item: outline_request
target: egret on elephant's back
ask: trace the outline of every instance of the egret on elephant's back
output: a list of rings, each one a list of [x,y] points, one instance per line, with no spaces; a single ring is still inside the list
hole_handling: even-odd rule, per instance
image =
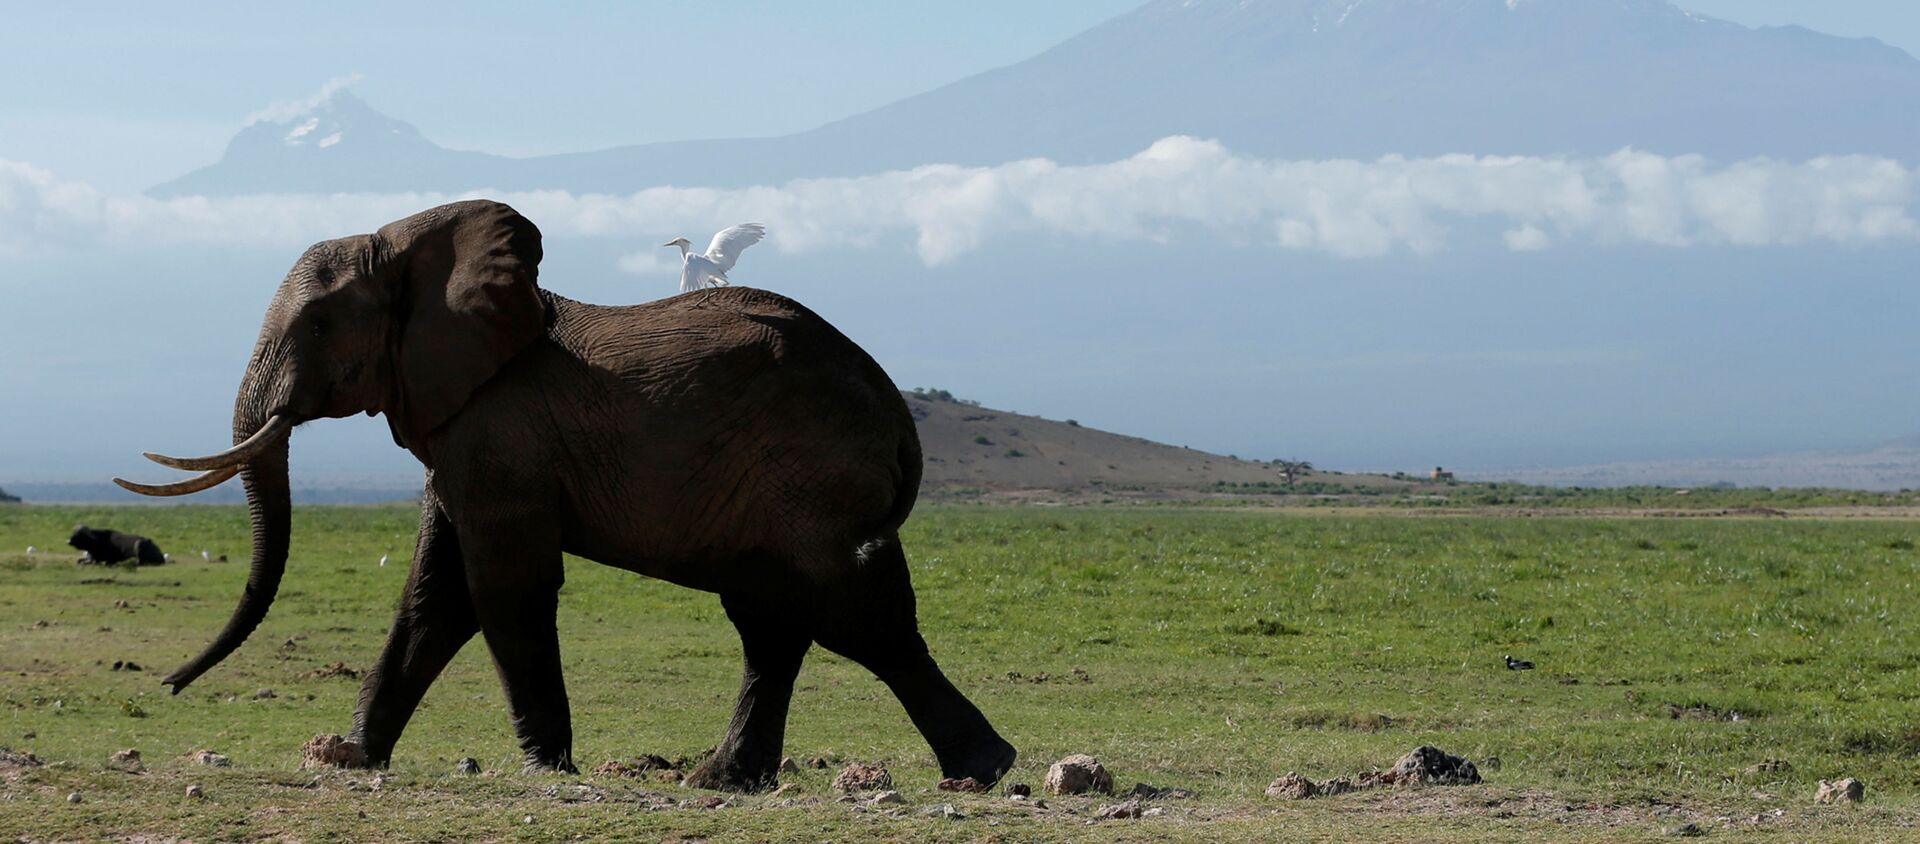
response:
[[[693,253],[690,249],[691,242],[684,236],[665,243],[662,247],[678,246],[683,256],[683,268],[680,287],[682,294],[708,287],[727,286],[730,282],[726,273],[734,267],[743,251],[766,236],[766,227],[757,223],[742,223],[723,230],[716,234],[705,253]]]

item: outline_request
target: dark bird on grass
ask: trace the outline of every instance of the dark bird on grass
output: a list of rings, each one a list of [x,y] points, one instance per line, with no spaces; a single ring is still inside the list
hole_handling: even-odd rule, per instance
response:
[[[1519,660],[1507,654],[1504,658],[1506,666],[1509,670],[1530,670],[1534,669],[1534,665],[1531,661]]]

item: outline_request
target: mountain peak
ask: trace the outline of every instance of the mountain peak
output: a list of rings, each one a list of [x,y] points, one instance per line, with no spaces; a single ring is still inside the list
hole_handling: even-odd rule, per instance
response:
[[[343,85],[331,83],[314,96],[300,101],[277,104],[252,116],[246,126],[229,141],[220,161],[149,191],[161,197],[201,193],[217,194],[260,191],[264,181],[272,191],[322,192],[391,190],[400,185],[416,188],[418,180],[447,178],[500,159],[484,154],[445,149],[428,140],[415,126],[381,113]]]
[[[331,150],[344,144],[429,144],[415,126],[379,113],[347,88],[324,89],[321,95],[298,105],[297,110],[287,109],[257,115],[229,144],[228,155],[247,152],[247,147],[274,146],[305,149],[311,151]]]

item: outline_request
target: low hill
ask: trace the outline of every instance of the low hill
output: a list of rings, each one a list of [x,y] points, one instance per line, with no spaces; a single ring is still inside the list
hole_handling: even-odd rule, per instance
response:
[[[925,459],[922,489],[934,493],[975,489],[999,493],[1028,491],[1165,493],[1176,494],[1239,487],[1283,487],[1287,485],[1279,464],[1240,459],[1086,427],[1073,420],[1059,421],[986,407],[953,398],[942,391],[903,391],[917,424]],[[1296,476],[1296,484],[1370,488],[1412,486],[1409,482],[1378,476],[1309,471]]]

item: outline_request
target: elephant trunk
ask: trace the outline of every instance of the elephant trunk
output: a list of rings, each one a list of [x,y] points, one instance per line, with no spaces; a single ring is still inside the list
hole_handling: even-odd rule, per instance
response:
[[[259,387],[261,367],[256,359],[241,388],[233,419],[234,443],[248,446],[249,456],[239,468],[245,487],[252,528],[251,566],[244,593],[224,629],[202,652],[164,678],[176,694],[238,648],[264,619],[275,597],[285,568],[289,547],[291,510],[288,477],[288,448],[286,430],[291,427],[290,417],[266,412],[273,403],[268,391]],[[258,436],[271,427],[277,434],[262,441]]]

